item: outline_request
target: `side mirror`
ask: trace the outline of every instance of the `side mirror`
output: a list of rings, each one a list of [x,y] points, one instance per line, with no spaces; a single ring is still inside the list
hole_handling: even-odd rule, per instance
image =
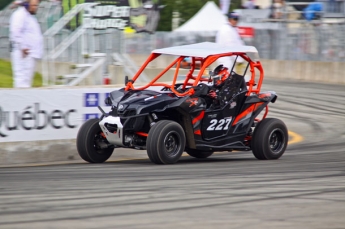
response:
[[[128,81],[129,81],[128,76],[125,76],[125,87],[127,85]]]

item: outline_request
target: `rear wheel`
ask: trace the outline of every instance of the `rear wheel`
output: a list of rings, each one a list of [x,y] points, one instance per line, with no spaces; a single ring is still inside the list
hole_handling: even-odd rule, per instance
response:
[[[77,150],[81,158],[86,161],[92,163],[100,163],[105,162],[112,154],[115,148],[101,148],[100,145],[102,143],[107,143],[107,140],[102,136],[102,132],[99,123],[100,119],[90,119],[84,123],[79,130],[77,137]]]
[[[198,158],[207,158],[213,154],[215,152],[211,151],[204,151],[193,149],[186,149],[187,154],[188,154],[193,157]]]
[[[153,163],[160,164],[172,164],[177,162],[180,158],[182,154],[185,147],[186,140],[184,131],[182,127],[177,123],[173,121],[166,120],[162,120],[153,125],[149,132],[146,143],[146,147],[148,156]]]
[[[260,160],[277,159],[281,157],[285,151],[287,146],[288,138],[288,131],[286,126],[281,120],[273,118],[267,118],[258,123],[258,124],[255,128],[251,144],[252,151],[255,157]]]

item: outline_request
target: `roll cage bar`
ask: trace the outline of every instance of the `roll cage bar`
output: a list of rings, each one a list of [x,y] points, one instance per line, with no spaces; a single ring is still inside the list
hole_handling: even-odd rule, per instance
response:
[[[228,56],[239,56],[248,62],[250,68],[251,76],[250,80],[247,83],[248,88],[247,95],[249,95],[253,93],[258,94],[260,91],[264,75],[263,69],[260,61],[254,61],[249,58],[245,53],[232,53],[227,53],[207,56],[206,58],[198,57],[192,57],[191,68],[186,77],[182,86],[182,89],[186,89],[187,85],[192,87],[182,93],[178,92],[175,88],[177,78],[181,62],[186,56],[181,56],[176,59],[146,85],[138,88],[134,88],[134,83],[149,63],[161,55],[157,53],[151,53],[150,55],[131,80],[128,81],[125,88],[125,91],[132,90],[144,90],[151,86],[162,86],[168,88],[175,94],[178,96],[192,95],[196,92],[193,87],[197,86],[200,82],[204,81],[209,82],[210,79],[202,78],[203,74],[207,67],[208,67],[218,59],[218,58]],[[161,78],[172,66],[176,65],[176,68],[173,80],[171,85],[165,83],[155,82],[160,78]],[[199,72],[197,76],[195,77],[192,75],[195,69],[195,64],[197,61],[201,61],[201,67]],[[259,79],[257,83],[255,81],[255,68],[259,70]],[[192,84],[189,80],[195,80]]]

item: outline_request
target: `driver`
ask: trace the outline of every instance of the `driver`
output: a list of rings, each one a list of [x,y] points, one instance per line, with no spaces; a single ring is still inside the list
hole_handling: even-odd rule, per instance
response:
[[[217,98],[217,93],[223,84],[225,80],[229,77],[230,74],[227,67],[222,66],[224,65],[221,65],[217,66],[211,75],[213,83],[213,84],[210,89],[208,95],[210,97],[213,99]]]
[[[205,99],[207,106],[213,105],[214,107],[218,107],[221,103],[219,96],[219,94],[222,90],[222,88],[225,84],[225,81],[229,78],[230,74],[227,67],[222,66],[224,65],[220,65],[216,67],[214,71],[210,73],[210,78],[212,78],[213,79],[208,82],[212,82],[212,85],[207,85],[202,83],[195,87],[195,96],[201,96]]]

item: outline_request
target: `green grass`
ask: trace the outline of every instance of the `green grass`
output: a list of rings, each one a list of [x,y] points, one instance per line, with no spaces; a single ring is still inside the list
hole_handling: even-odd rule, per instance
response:
[[[13,79],[11,62],[10,62],[6,60],[0,59],[0,88],[13,88]],[[42,85],[42,75],[36,72],[34,76],[33,85],[33,87],[41,87]]]

